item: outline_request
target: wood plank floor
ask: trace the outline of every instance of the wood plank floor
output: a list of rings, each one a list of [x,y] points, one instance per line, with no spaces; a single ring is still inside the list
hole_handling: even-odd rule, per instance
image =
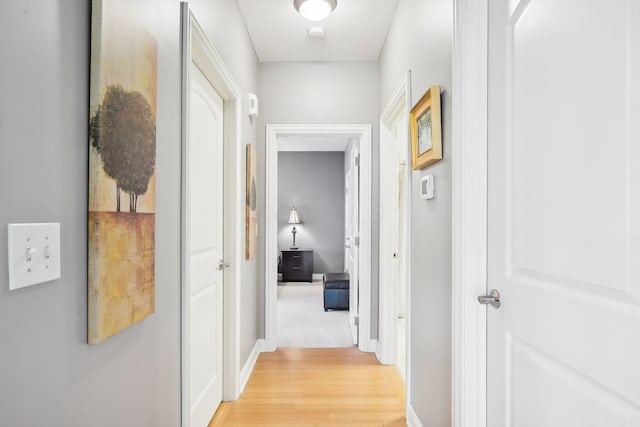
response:
[[[243,393],[238,401],[222,403],[209,426],[298,426],[406,426],[405,411],[404,385],[395,367],[380,365],[374,354],[361,352],[354,348],[344,349],[281,349],[272,353],[262,353]]]

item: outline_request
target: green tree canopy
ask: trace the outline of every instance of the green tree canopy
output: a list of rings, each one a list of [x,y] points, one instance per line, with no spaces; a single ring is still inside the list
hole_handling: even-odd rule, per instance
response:
[[[89,128],[91,145],[96,148],[101,157],[105,173],[116,181],[117,191],[117,209],[120,210],[120,189],[130,194],[130,211],[136,212],[137,197],[146,193],[150,179],[153,174],[155,166],[156,145],[155,134],[156,129],[155,117],[149,104],[142,94],[136,91],[127,91],[119,85],[108,86],[103,100],[96,112],[90,119]]]

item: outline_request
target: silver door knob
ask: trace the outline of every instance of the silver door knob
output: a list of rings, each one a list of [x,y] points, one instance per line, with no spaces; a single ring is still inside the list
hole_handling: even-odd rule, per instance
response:
[[[219,262],[217,269],[219,271],[224,270],[222,269],[227,268],[231,265],[228,263],[226,263],[221,259]]]
[[[479,296],[478,299],[479,303],[482,304],[486,305],[490,305],[494,308],[497,309],[501,306],[500,300],[500,296],[499,292],[495,289],[492,289],[489,294],[490,295]]]

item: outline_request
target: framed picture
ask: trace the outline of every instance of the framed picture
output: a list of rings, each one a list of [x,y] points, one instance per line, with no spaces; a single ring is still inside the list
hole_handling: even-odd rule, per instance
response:
[[[254,144],[247,144],[246,149],[246,219],[245,230],[246,242],[245,259],[249,260],[255,256],[257,248],[257,210],[256,206],[257,202],[257,188],[256,184],[257,168],[257,156]]]
[[[410,113],[411,144],[412,150],[412,169],[417,170],[422,169],[442,159],[442,142],[441,119],[440,90],[440,86],[431,86],[424,95],[413,108]]]
[[[157,41],[143,23],[127,13],[129,6],[126,1],[93,0],[92,7],[89,135],[88,254],[88,343],[96,344],[151,315],[155,310],[155,223],[156,169]]]

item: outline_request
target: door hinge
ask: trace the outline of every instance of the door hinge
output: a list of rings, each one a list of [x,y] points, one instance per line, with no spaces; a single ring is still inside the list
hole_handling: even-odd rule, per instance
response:
[[[359,326],[359,317],[357,316],[355,317],[354,318],[354,326]]]
[[[355,246],[359,247],[360,245],[360,237],[358,236],[356,236],[354,240],[354,242]]]
[[[355,166],[360,166],[360,155],[357,155],[354,160],[355,162]]]

